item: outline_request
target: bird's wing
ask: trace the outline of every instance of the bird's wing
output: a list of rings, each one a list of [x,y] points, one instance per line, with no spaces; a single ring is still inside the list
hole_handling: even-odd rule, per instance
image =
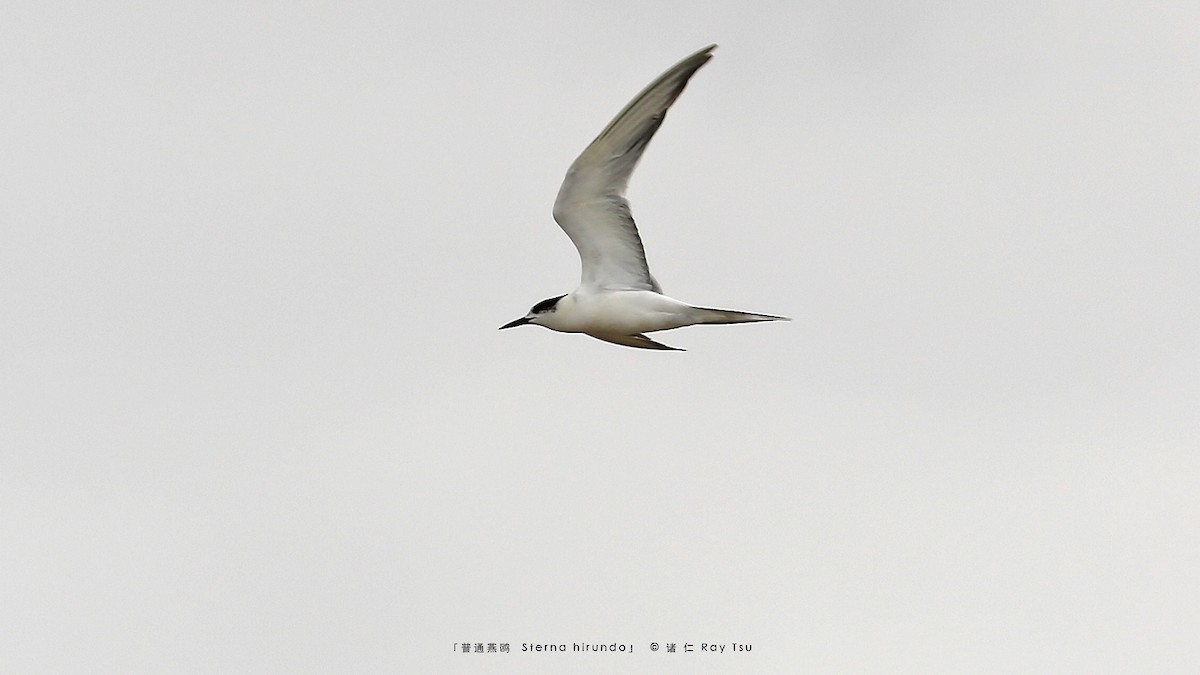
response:
[[[682,349],[669,346],[655,341],[643,334],[623,335],[613,335],[589,334],[593,337],[610,343],[644,349],[661,350],[686,351]]]
[[[684,59],[661,75],[636,96],[577,158],[568,171],[554,205],[554,218],[578,249],[582,265],[581,286],[593,289],[620,290],[624,289],[661,291],[657,281],[650,275],[642,243],[624,195],[631,174],[648,143],[663,121],[667,110],[680,94],[693,74],[711,58],[715,45],[710,45]]]

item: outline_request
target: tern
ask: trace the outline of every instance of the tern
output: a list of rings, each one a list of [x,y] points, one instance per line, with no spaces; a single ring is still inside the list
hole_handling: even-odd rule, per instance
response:
[[[727,324],[784,320],[788,317],[694,306],[664,295],[659,284],[649,271],[643,245],[624,194],[632,172],[669,109],[696,71],[709,61],[716,46],[712,44],[687,57],[663,73],[629,102],[570,166],[553,207],[553,217],[578,250],[582,269],[580,285],[574,291],[536,303],[525,316],[501,326],[501,330],[527,324],[538,325],[560,332],[582,333],[606,342],[643,349],[683,351],[652,340],[645,334],[697,324]]]

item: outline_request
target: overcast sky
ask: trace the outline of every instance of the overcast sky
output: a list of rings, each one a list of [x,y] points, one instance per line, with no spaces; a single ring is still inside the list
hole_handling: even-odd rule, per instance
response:
[[[0,664],[2,672],[995,672],[1186,672],[1200,662],[1200,265],[1200,7],[1193,3],[778,2],[455,3],[451,2],[16,2],[0,7]],[[578,257],[549,214],[566,166],[637,91],[678,59],[713,41],[721,46],[679,99],[633,177],[630,195],[652,269],[668,294],[691,303],[792,316],[793,323],[688,328],[654,336],[687,352],[637,351],[539,328],[495,329],[578,282]],[[632,644],[633,655],[521,653],[522,643]],[[684,654],[684,645],[751,643],[750,653]],[[509,654],[456,654],[461,642],[510,643]]]

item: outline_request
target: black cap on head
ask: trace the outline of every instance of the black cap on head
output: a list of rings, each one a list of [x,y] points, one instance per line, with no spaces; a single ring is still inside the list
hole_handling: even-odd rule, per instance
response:
[[[531,314],[538,314],[554,310],[556,305],[566,294],[547,299],[539,302],[532,307],[530,311]]]

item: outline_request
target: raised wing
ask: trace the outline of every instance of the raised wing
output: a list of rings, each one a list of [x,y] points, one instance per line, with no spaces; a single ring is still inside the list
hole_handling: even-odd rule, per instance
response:
[[[666,112],[680,94],[693,74],[711,58],[715,45],[710,45],[684,59],[661,75],[636,96],[577,158],[568,171],[554,205],[554,218],[578,249],[582,264],[581,287],[612,290],[662,290],[650,274],[642,243],[624,195],[630,176],[648,143],[664,120]]]

